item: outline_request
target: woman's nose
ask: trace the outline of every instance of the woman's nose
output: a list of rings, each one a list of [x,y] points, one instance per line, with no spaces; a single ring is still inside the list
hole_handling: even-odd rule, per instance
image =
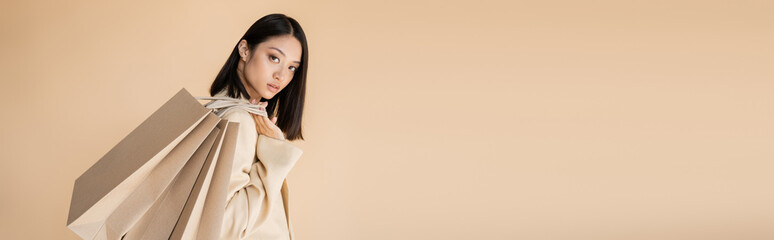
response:
[[[284,81],[284,77],[280,76],[283,74],[280,72],[278,74],[277,72],[274,76],[275,80],[280,81],[278,82],[282,82]]]
[[[275,79],[279,81],[284,83],[284,82],[287,78],[288,73],[284,70],[279,70],[275,75]]]

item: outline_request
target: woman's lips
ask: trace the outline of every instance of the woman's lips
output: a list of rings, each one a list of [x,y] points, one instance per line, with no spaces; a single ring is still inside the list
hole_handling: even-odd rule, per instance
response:
[[[267,84],[269,90],[275,93],[277,93],[279,90],[280,89],[276,86],[271,84]]]

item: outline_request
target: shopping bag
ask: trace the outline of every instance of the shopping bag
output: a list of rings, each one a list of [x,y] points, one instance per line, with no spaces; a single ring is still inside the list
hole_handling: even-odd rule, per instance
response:
[[[181,170],[170,185],[155,203],[122,239],[125,240],[148,239],[167,239],[170,235],[194,186],[194,184],[203,168],[205,161],[212,152],[219,148],[222,134],[221,127],[216,127]],[[207,166],[204,171],[209,171]]]
[[[205,201],[202,208],[196,234],[190,233],[191,238],[182,238],[185,239],[219,239],[227,201],[228,190],[234,159],[238,135],[239,123],[229,122],[226,133],[224,137],[218,159]]]
[[[128,231],[143,215],[161,195],[170,184],[174,178],[213,129],[220,119],[214,115],[210,114],[163,159],[142,182],[109,216],[105,222],[104,229],[105,235],[96,235],[95,239],[118,239]]]
[[[218,118],[212,114],[210,110],[204,107],[183,88],[115,146],[75,181],[67,225],[70,229],[84,239],[118,239],[124,230],[138,220],[150,206],[160,195],[172,179],[164,176],[171,172],[172,176],[176,175],[176,168],[183,166],[178,163],[185,163],[217,124]],[[155,189],[154,179],[160,181]]]
[[[76,180],[67,226],[84,239],[211,239],[219,237],[224,213],[228,186],[238,134],[239,123],[219,119],[233,109],[241,109],[257,115],[267,116],[263,107],[251,104],[244,100],[225,97],[193,97],[184,88],[155,112],[80,177]],[[203,106],[197,100],[212,100]]]
[[[206,156],[206,162],[193,164],[201,171],[193,172],[183,169],[175,183],[168,190],[166,198],[159,200],[133,228],[124,236],[124,240],[143,239],[213,239],[218,237],[222,220],[222,212],[225,207],[225,190],[220,189],[227,189],[229,173],[223,171],[231,171],[234,147],[232,145],[238,127],[237,123],[229,123],[225,120],[221,120],[217,127],[217,138]],[[205,233],[197,237],[198,229]],[[222,207],[210,207],[210,205],[217,205],[221,203]],[[205,209],[210,209],[207,214],[203,213]],[[203,220],[205,224],[198,224]],[[200,237],[204,235],[213,237]],[[218,196],[221,192],[223,197]],[[186,181],[179,185],[181,181]]]
[[[238,131],[239,123],[231,122],[225,123],[225,121],[218,126],[223,129],[221,145],[219,149],[214,152],[205,164],[180,216],[169,238],[170,240],[183,239],[217,239],[219,235],[226,203],[226,198],[229,179],[232,166],[236,140],[238,136]],[[206,167],[208,171],[204,172]]]

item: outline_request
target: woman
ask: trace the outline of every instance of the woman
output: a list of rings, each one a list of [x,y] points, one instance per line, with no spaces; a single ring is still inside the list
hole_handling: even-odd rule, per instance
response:
[[[308,67],[308,50],[305,35],[297,21],[282,14],[270,14],[259,19],[251,26],[237,44],[211,86],[210,93],[213,97],[228,97],[246,100],[253,104],[263,105],[269,117],[256,115],[243,110],[230,111],[221,118],[234,122],[239,122],[238,138],[230,181],[224,218],[221,230],[221,239],[292,239],[293,235],[287,207],[287,185],[285,178],[303,152],[287,140],[302,139],[301,124],[305,96],[306,74]]]

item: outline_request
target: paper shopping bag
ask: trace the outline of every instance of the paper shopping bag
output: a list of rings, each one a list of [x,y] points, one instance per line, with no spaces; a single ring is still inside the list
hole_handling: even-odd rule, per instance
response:
[[[228,190],[232,170],[233,166],[238,135],[239,123],[232,122],[228,124],[227,131],[224,137],[216,166],[203,207],[197,233],[194,239],[219,239],[227,202]]]
[[[238,134],[239,123],[223,121],[218,126],[222,131],[222,139],[220,148],[212,152],[201,172],[180,216],[173,230],[169,239],[173,240],[182,239],[217,239],[219,235],[226,203],[226,198],[228,186]]]
[[[68,227],[83,239],[116,239],[137,221],[166,188],[177,173],[185,162],[201,144],[218,122],[218,118],[205,108],[183,88],[115,146],[75,181],[68,220]],[[154,181],[158,181],[159,188],[154,188]]]
[[[216,127],[178,174],[170,185],[156,202],[122,239],[127,240],[150,239],[168,239],[177,221],[201,171],[209,171],[209,164],[204,168],[205,162],[210,154],[219,149],[223,131],[219,130],[223,127]],[[223,124],[218,124],[218,126],[223,126]]]
[[[142,182],[109,216],[105,221],[104,230],[105,234],[99,234],[93,239],[120,239],[144,214],[162,194],[185,164],[199,147],[205,139],[211,132],[220,119],[213,114],[209,114],[206,118],[171,151],[152,171]]]

